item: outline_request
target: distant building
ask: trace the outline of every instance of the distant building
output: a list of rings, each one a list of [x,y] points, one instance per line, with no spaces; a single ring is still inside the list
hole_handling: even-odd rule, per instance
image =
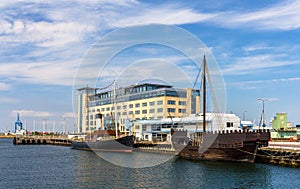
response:
[[[170,85],[166,85],[147,83],[117,88],[114,96],[114,89],[107,90],[103,90],[100,92],[94,88],[86,87],[78,89],[79,94],[78,97],[78,132],[86,132],[95,130],[102,128],[113,129],[115,120],[121,133],[129,132],[125,125],[126,120],[151,120],[169,118],[169,117],[176,118],[185,117],[194,114],[200,113],[200,91],[189,88],[184,89],[180,88],[174,88]],[[98,118],[101,113],[101,122]],[[114,115],[116,111],[116,116]]]
[[[254,125],[252,121],[241,121],[241,129],[246,130],[248,130],[251,129],[249,130],[253,129]]]
[[[276,115],[272,121],[272,128],[277,132],[273,132],[272,134],[272,138],[287,138],[296,137],[297,135],[297,128],[293,127],[293,126],[292,122],[288,122],[287,119],[287,113],[276,113]]]

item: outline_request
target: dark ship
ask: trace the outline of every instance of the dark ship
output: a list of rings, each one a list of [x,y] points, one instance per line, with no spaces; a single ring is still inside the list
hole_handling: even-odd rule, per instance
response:
[[[203,72],[202,72],[203,102],[203,122],[202,120],[203,131],[194,133],[189,138],[186,130],[180,130],[172,129],[172,143],[173,147],[177,152],[178,156],[183,158],[199,160],[224,161],[231,161],[254,162],[255,160],[257,150],[259,147],[268,146],[268,142],[270,139],[270,131],[265,129],[253,131],[245,130],[227,130],[210,132],[206,131],[206,69],[206,60],[204,55],[202,68]]]
[[[173,131],[172,140],[173,146],[177,152],[179,157],[190,159],[200,160],[223,161],[232,161],[253,162],[255,161],[256,153],[259,147],[267,146],[270,139],[270,132],[267,130],[261,129],[263,130],[251,131],[233,131],[211,132],[199,132],[195,133],[192,139],[187,137],[187,131]]]
[[[111,136],[115,133],[114,132],[110,130],[105,131],[99,130],[100,131],[96,131],[90,136],[88,135],[84,141],[78,141],[74,140],[71,142],[71,146],[73,149],[84,150],[100,151],[113,152],[132,152],[132,150],[134,142],[134,137],[133,135],[114,138]],[[88,138],[92,138],[93,139],[88,139]]]

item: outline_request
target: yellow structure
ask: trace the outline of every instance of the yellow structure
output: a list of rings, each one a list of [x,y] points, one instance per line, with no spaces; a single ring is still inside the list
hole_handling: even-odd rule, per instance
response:
[[[98,89],[86,87],[79,89],[78,104],[78,132],[86,132],[102,128],[113,129],[114,125],[113,121],[116,121],[119,131],[125,134],[128,130],[125,127],[125,120],[138,120],[172,118],[186,117],[192,114],[200,113],[200,95],[199,90],[193,90],[189,88],[185,89],[178,89],[168,85],[146,83],[119,88],[115,90],[110,90],[98,92]],[[95,118],[101,114],[102,120]]]

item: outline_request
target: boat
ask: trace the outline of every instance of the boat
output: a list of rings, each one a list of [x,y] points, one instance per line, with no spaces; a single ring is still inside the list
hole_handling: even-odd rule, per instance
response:
[[[96,130],[93,133],[91,132],[86,135],[85,138],[77,138],[77,141],[76,139],[71,141],[71,146],[73,149],[84,150],[94,151],[117,152],[132,152],[135,137],[131,134],[127,136],[124,136],[120,135],[116,121],[115,122],[116,116],[116,112],[115,110],[114,115],[111,119],[112,119],[112,124],[110,128],[109,126],[110,129],[104,129],[108,127],[100,127],[102,129]],[[114,107],[116,104],[116,95],[115,89],[116,91],[116,85],[115,81],[113,82],[114,86]],[[102,123],[102,120],[103,116],[100,112],[96,114],[96,119],[100,119],[100,123]],[[111,128],[113,127],[116,129],[112,130]],[[116,106],[115,109],[116,111]]]
[[[202,83],[203,91],[202,97],[203,102],[202,123],[202,132],[196,130],[191,136],[187,136],[188,134],[186,130],[178,129],[172,129],[172,137],[171,139],[173,147],[177,152],[177,155],[182,158],[198,160],[225,161],[255,162],[256,153],[258,148],[261,147],[268,146],[268,141],[270,141],[270,131],[266,129],[254,130],[224,130],[206,131],[207,122],[206,107],[206,77],[207,71],[205,55],[204,54],[202,69]]]
[[[134,141],[134,136],[132,135],[114,138],[108,134],[112,130],[103,131],[99,130],[94,132],[91,137],[93,139],[89,140],[90,139],[86,139],[90,137],[88,134],[85,140],[72,140],[71,142],[71,146],[73,149],[82,150],[96,151],[115,152],[132,152]]]

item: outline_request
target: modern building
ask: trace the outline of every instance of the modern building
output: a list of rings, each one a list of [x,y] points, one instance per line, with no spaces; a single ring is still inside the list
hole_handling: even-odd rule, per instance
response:
[[[78,89],[79,94],[78,97],[78,132],[86,132],[96,130],[100,128],[113,129],[116,122],[119,131],[122,133],[128,132],[128,128],[125,127],[126,120],[159,120],[167,118],[175,118],[186,117],[192,114],[196,114],[200,113],[200,92],[201,91],[189,88],[184,89],[180,88],[175,88],[169,85],[156,84],[150,83],[143,83],[145,84],[130,85],[132,86],[118,88],[102,89],[86,87]]]
[[[203,132],[203,116],[200,114],[192,114],[187,117],[177,118],[167,118],[159,120],[140,120],[135,122],[134,127],[134,131],[136,134],[136,139],[139,140],[153,141],[162,142],[166,141],[171,142],[171,129],[173,128],[187,130],[188,137],[189,136],[196,132]],[[240,118],[234,114],[216,113],[207,113],[206,118],[206,131],[209,132],[221,131],[232,130],[240,130]]]

